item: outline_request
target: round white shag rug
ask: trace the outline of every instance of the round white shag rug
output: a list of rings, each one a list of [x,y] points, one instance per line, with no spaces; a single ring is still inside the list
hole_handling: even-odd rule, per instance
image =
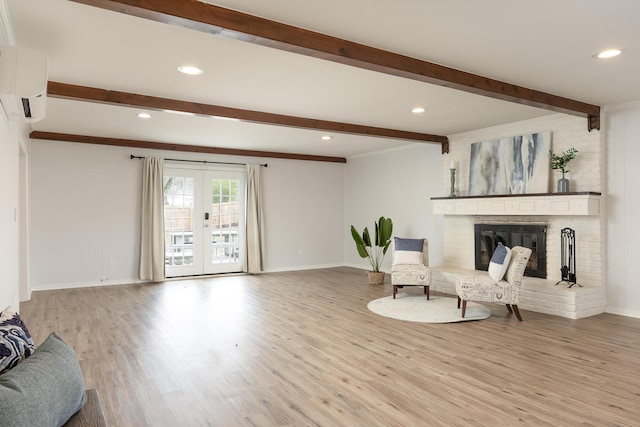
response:
[[[467,302],[465,317],[461,318],[461,309],[457,309],[457,298],[451,298],[439,296],[432,296],[428,301],[425,295],[398,293],[395,300],[390,296],[374,300],[368,303],[367,308],[371,311],[382,316],[407,321],[429,323],[446,323],[479,320],[485,319],[491,316],[491,311],[485,307],[477,303]]]

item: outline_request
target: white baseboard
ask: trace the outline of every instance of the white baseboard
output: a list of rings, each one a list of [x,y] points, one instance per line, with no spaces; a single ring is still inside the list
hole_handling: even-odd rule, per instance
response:
[[[38,285],[33,285],[31,289],[32,292],[52,290],[69,289],[89,287],[104,286],[108,286],[132,284],[143,283],[148,283],[148,281],[144,281],[137,279],[123,279],[119,280],[115,279],[113,280],[109,280],[93,282],[80,282],[62,283],[58,283]]]
[[[288,271],[311,270],[316,269],[332,268],[346,266],[343,264],[325,264],[323,265],[314,265],[302,266],[288,267],[272,268],[264,270],[264,273],[287,272]]]

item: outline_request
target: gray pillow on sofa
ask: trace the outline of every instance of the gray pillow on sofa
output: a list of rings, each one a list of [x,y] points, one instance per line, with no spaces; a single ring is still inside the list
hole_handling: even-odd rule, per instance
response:
[[[82,408],[86,400],[85,387],[81,370],[74,351],[53,331],[31,356],[0,376],[0,411],[3,425],[32,427],[41,426],[61,426],[75,413]]]

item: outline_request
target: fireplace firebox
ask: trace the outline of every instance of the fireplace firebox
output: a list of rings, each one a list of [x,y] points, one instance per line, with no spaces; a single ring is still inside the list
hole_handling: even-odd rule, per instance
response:
[[[547,278],[546,257],[546,225],[524,224],[475,224],[474,228],[475,244],[475,270],[488,270],[489,263],[494,250],[499,242],[508,247],[521,246],[532,249],[532,254],[525,270],[525,276],[543,278]]]

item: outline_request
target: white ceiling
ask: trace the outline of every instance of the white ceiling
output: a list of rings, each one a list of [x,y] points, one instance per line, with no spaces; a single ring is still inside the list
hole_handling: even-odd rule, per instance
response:
[[[16,45],[47,53],[49,61],[49,80],[141,94],[274,113],[440,135],[446,135],[551,114],[545,110],[502,101],[238,41],[63,0],[4,0],[10,16]],[[539,0],[532,2],[505,0],[325,0],[320,2],[305,0],[211,0],[210,3],[292,25],[579,101],[604,106],[640,100],[640,3],[636,0]],[[348,157],[416,142],[334,133],[330,142],[319,140],[325,132],[153,112],[150,120],[136,118],[139,109],[49,98],[46,119],[33,124],[33,130],[106,137],[327,156]],[[611,46],[624,50],[622,56],[606,61],[593,59],[592,54]],[[206,70],[202,76],[184,76],[176,68],[189,62]],[[409,113],[415,105],[428,109],[422,116]]]

